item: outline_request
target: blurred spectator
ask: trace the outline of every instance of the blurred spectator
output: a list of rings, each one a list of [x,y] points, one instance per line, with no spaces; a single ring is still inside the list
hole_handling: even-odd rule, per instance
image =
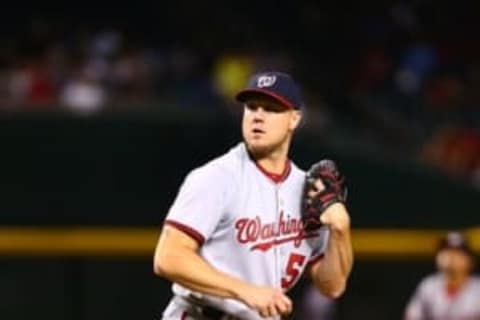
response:
[[[107,59],[113,57],[121,49],[124,37],[119,30],[111,29],[101,31],[93,35],[89,44],[89,54],[93,57],[98,58],[102,58]]]
[[[374,90],[381,89],[388,79],[393,68],[393,63],[391,58],[387,54],[384,48],[380,46],[376,46],[369,49],[361,59],[359,70],[356,70],[354,74],[353,87],[353,93],[358,94],[364,94]]]
[[[124,52],[116,59],[111,67],[109,78],[112,90],[115,95],[115,102],[124,105],[130,103],[150,101],[152,100],[153,92],[153,64],[150,60],[147,52],[142,49],[130,48]]]
[[[215,91],[225,102],[229,106],[232,113],[238,112],[238,108],[234,103],[234,95],[244,86],[248,79],[248,78],[253,72],[254,65],[252,59],[246,56],[236,55],[223,55],[217,60],[213,71],[213,82]]]
[[[472,275],[474,267],[474,255],[463,234],[458,232],[450,232],[440,240],[436,258],[436,264],[438,272],[426,277],[421,281],[406,308],[405,315],[405,320],[443,320],[480,319],[480,305],[479,301],[480,293],[480,278]]]
[[[319,130],[319,124],[313,120],[328,116],[335,124],[335,133],[342,139],[351,141],[351,135],[362,138],[357,141],[387,154],[396,153],[397,158],[420,154],[419,160],[435,166],[455,171],[454,176],[479,183],[479,157],[469,128],[480,128],[480,51],[474,28],[478,23],[469,12],[477,7],[468,5],[440,6],[431,1],[397,1],[379,6],[366,3],[350,11],[336,11],[334,6],[313,3],[287,4],[273,8],[264,2],[253,13],[235,9],[235,5],[219,4],[215,8],[220,24],[205,23],[197,17],[211,13],[207,6],[195,5],[192,15],[181,8],[181,2],[166,4],[165,13],[175,8],[181,17],[169,20],[166,15],[156,21],[159,31],[150,36],[152,28],[150,19],[132,18],[121,25],[113,18],[92,16],[63,21],[32,15],[17,33],[3,33],[4,46],[0,49],[0,105],[3,110],[44,110],[66,106],[65,110],[74,110],[89,114],[108,106],[108,110],[169,106],[180,109],[206,108],[236,114],[239,108],[231,108],[232,96],[252,72],[274,69],[300,74],[306,83],[309,100],[308,109],[310,130]],[[263,13],[289,13],[289,24],[264,23]],[[460,146],[449,147],[443,127],[456,127],[453,141],[461,141]],[[457,170],[441,163],[460,163]],[[191,21],[195,26],[194,32],[182,21]],[[452,23],[455,17],[466,17],[462,23]]]
[[[1,68],[0,69],[0,109],[4,109],[9,107],[9,105],[11,102],[9,98],[9,90],[8,85],[9,75],[7,71]]]
[[[45,65],[34,65],[30,70],[28,86],[27,93],[27,100],[30,105],[37,106],[51,106],[54,102],[56,98],[56,93],[54,84],[51,75],[48,71]]]
[[[64,88],[61,94],[61,103],[69,109],[77,113],[84,114],[89,114],[98,111],[106,105],[107,95],[105,89],[96,78],[96,74],[87,68],[80,68],[74,77]]]
[[[51,108],[53,103],[56,101],[57,94],[54,81],[45,65],[35,62],[25,62],[13,68],[12,72],[11,72],[8,86],[12,104],[15,105],[27,105],[36,107],[43,106],[47,106]]]
[[[421,159],[426,163],[443,171],[456,178],[473,179],[473,175],[480,167],[480,134],[477,129],[473,129],[451,126],[447,126],[437,130],[429,140],[425,144],[421,152]]]
[[[400,64],[395,76],[395,82],[398,90],[404,94],[413,95],[417,94],[423,86],[424,82],[436,66],[437,62],[437,55],[435,47],[431,44],[426,42],[418,42],[410,45],[402,54],[400,58]]]
[[[24,104],[28,102],[28,98],[31,86],[32,78],[32,73],[28,65],[24,63],[13,67],[11,72],[9,81],[8,86],[11,99],[11,103],[14,105]]]

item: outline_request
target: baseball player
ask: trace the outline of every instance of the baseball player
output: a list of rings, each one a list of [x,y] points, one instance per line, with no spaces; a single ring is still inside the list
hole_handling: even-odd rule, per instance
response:
[[[221,156],[190,172],[183,183],[175,200],[168,213],[155,251],[153,272],[172,281],[173,297],[163,314],[163,319],[277,319],[292,312],[292,301],[286,294],[304,272],[310,275],[316,287],[329,297],[339,297],[344,290],[353,262],[350,235],[350,219],[345,207],[346,191],[343,177],[332,162],[326,161],[318,163],[305,173],[289,160],[288,153],[293,133],[300,123],[303,103],[298,86],[287,73],[268,72],[253,75],[246,86],[235,98],[244,105],[242,124],[243,141]]]
[[[411,320],[467,320],[480,319],[480,278],[472,276],[474,256],[463,235],[458,232],[449,232],[440,242],[439,248],[436,255],[436,261],[438,272],[423,279],[418,286],[413,296],[407,306],[404,319]]]

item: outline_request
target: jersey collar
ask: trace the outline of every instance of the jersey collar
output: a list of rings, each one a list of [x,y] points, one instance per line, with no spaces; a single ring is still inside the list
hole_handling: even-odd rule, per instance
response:
[[[243,148],[249,158],[255,165],[259,170],[264,175],[275,184],[281,183],[287,179],[291,171],[291,162],[287,157],[285,164],[283,172],[280,174],[278,174],[270,172],[264,168],[257,162],[249,151],[245,143],[243,143]]]
[[[284,168],[283,172],[280,174],[276,174],[268,171],[259,164],[258,162],[254,161],[254,162],[256,166],[264,175],[275,183],[277,184],[282,182],[286,180],[289,175],[291,171],[291,162],[287,158]]]

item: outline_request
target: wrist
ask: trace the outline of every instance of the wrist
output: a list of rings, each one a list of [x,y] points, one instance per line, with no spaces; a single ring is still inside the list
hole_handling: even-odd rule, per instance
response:
[[[320,220],[322,224],[329,226],[332,231],[342,233],[347,232],[350,228],[351,221],[349,216],[343,203],[337,202],[330,206],[324,211],[320,217]]]
[[[235,299],[243,302],[244,300],[244,292],[248,291],[247,290],[247,284],[240,281],[235,281],[230,288],[230,292],[231,296]]]

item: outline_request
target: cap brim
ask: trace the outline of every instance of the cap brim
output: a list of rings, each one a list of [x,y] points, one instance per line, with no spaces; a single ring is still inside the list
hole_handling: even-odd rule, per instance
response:
[[[299,108],[295,106],[289,101],[283,97],[273,92],[266,89],[252,88],[248,88],[250,89],[245,89],[239,92],[235,97],[235,99],[239,102],[246,102],[250,97],[255,96],[262,95],[270,97],[276,100],[280,103],[288,108],[293,109],[297,109]]]

